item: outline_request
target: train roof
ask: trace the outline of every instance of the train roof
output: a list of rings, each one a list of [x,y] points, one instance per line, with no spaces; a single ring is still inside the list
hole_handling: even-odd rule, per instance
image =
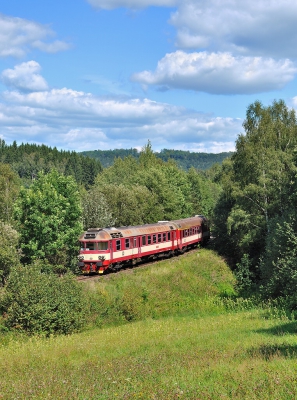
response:
[[[196,215],[196,216],[188,218],[176,220],[170,221],[173,223],[180,229],[188,229],[194,226],[199,226],[206,222],[206,218],[202,215]]]
[[[187,229],[193,226],[198,226],[202,224],[204,217],[200,216],[196,216],[194,217],[171,221],[160,221],[157,223],[151,224],[147,224],[135,226],[112,227],[102,228],[91,228],[86,231],[80,236],[79,240],[86,240],[90,241],[95,240],[100,240],[104,241],[109,240],[115,238],[126,238],[136,236],[146,235],[158,233],[167,232],[172,230],[183,229]]]

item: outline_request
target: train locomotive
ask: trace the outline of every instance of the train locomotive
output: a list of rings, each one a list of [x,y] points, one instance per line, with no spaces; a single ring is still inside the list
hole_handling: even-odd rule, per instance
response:
[[[202,215],[198,215],[188,218],[170,221],[160,221],[156,223],[133,226],[98,228],[91,228],[86,231],[80,236],[79,240],[81,248],[78,258],[78,266],[83,274],[97,273],[102,274],[108,269],[114,271],[128,266],[132,266],[142,262],[146,262],[160,258],[171,257],[181,253],[200,244],[206,244],[210,237],[209,221]]]

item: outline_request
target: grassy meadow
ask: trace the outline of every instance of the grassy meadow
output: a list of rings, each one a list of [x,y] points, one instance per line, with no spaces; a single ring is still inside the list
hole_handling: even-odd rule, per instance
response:
[[[297,399],[297,350],[296,335],[297,323],[271,304],[261,304],[256,307],[252,301],[235,298],[233,289],[234,279],[225,263],[211,250],[202,249],[180,257],[105,277],[96,281],[82,282],[89,305],[87,316],[88,326],[84,332],[71,335],[46,338],[25,336],[8,333],[0,334],[0,399],[196,399]]]

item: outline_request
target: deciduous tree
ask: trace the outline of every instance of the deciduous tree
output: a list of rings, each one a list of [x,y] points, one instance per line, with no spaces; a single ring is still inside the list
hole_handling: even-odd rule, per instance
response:
[[[65,264],[70,265],[70,262],[77,250],[77,239],[82,230],[80,197],[77,185],[72,177],[65,177],[54,170],[47,175],[40,173],[29,189],[22,188],[15,207],[15,216],[18,222],[18,227],[21,238],[21,245],[24,255],[24,261],[29,262],[37,258],[46,259],[53,264]]]

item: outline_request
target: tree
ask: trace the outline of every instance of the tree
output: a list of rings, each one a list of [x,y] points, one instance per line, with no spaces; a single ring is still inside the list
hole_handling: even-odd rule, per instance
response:
[[[265,249],[265,237],[269,234],[271,225],[269,221],[278,216],[281,216],[292,207],[293,184],[296,175],[295,150],[297,143],[297,131],[296,116],[294,110],[289,110],[284,102],[275,100],[271,106],[265,107],[257,101],[249,106],[243,126],[245,130],[245,135],[240,135],[236,142],[236,151],[231,159],[232,168],[231,177],[228,188],[231,209],[228,215],[225,235],[232,237],[234,245],[234,252],[239,259],[245,254],[249,255],[254,266]]]
[[[20,180],[16,174],[12,171],[11,167],[7,164],[0,163],[0,220],[1,220],[9,224],[12,223],[13,215],[13,206],[15,202],[19,192],[20,188]]]
[[[128,186],[112,184],[105,184],[100,186],[100,189],[106,200],[113,218],[117,226],[139,225],[156,221],[162,218],[163,212],[162,207],[158,203],[156,195],[148,190],[145,186],[137,185],[131,186],[133,185]]]
[[[214,208],[218,200],[221,190],[220,185],[214,182],[203,174],[200,172],[199,174],[193,167],[188,170],[187,178],[190,187],[189,192],[188,199],[189,203],[191,203],[194,214],[201,214],[206,216],[210,219],[212,217]]]
[[[84,229],[86,230],[91,227],[102,227],[113,226],[115,223],[115,219],[112,215],[111,211],[105,196],[102,191],[102,187],[94,185],[89,191],[85,190],[82,196],[82,207],[83,211],[82,215],[83,225]]]
[[[25,267],[19,266],[13,268],[4,291],[3,302],[3,306],[5,314],[4,321],[6,327],[16,329],[31,334],[35,333],[48,335],[53,334],[69,334],[79,330],[83,325],[86,312],[83,293],[81,286],[70,273],[60,277],[52,273],[48,274],[41,272],[40,267],[38,264]]]
[[[71,176],[65,177],[54,170],[47,175],[40,173],[29,189],[22,188],[15,207],[15,216],[18,222],[18,227],[21,239],[21,247],[24,254],[23,261],[31,263],[33,259],[46,259],[52,264],[65,264],[70,265],[71,261],[77,250],[77,239],[82,230],[80,197],[78,189],[74,180]]]
[[[19,242],[19,235],[17,231],[10,226],[0,221],[0,239],[1,243],[0,250],[0,279],[3,285],[4,285],[12,267],[19,265],[20,261]]]

